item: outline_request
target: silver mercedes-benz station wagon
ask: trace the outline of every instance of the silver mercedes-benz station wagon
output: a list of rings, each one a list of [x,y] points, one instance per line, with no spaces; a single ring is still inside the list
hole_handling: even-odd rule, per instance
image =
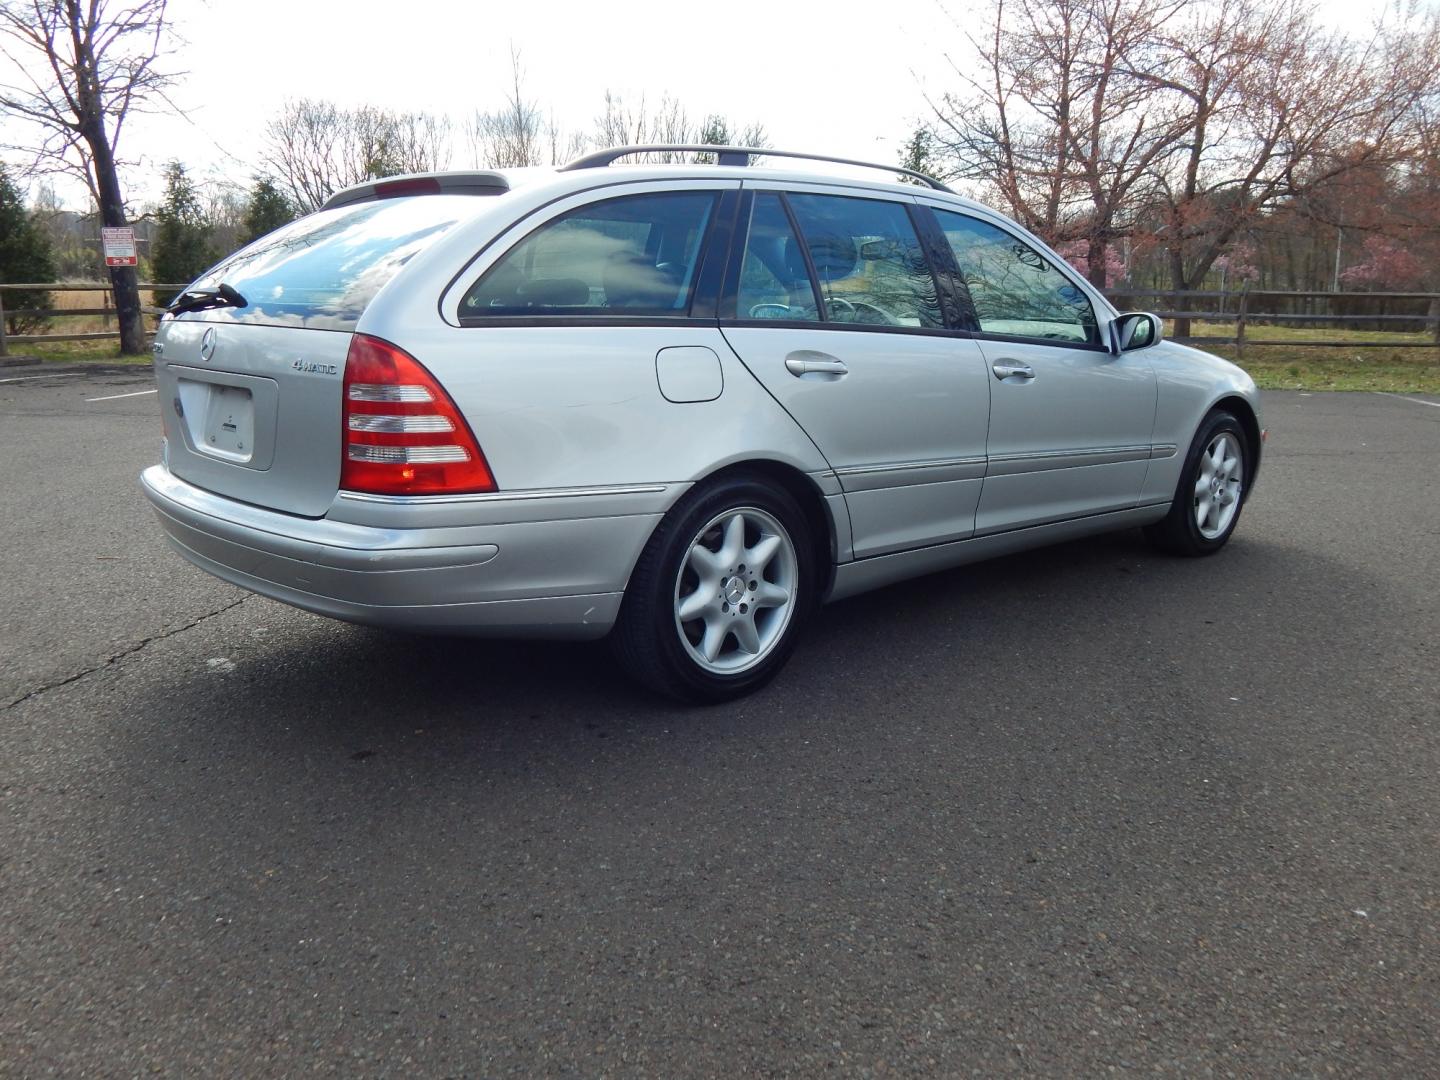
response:
[[[657,149],[628,147],[593,154],[558,169],[408,176],[361,185],[222,261],[172,303],[153,344],[165,429],[163,458],[141,481],[175,550],[217,577],[314,613],[386,627],[506,636],[610,638],[623,667],[647,686],[687,700],[724,700],[757,688],[784,664],[806,619],[820,603],[946,567],[1105,530],[1140,527],[1163,549],[1210,555],[1226,543],[1255,480],[1264,436],[1254,382],[1229,362],[1163,339],[1158,318],[1118,312],[1055,252],[1013,222],[921,175],[873,182],[824,171],[752,167],[751,159],[804,160],[811,156],[740,148],[689,147],[715,163],[619,166],[616,161]]]

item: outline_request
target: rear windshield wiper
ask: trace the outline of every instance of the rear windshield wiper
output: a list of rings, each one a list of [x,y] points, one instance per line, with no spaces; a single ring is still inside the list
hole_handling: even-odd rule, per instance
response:
[[[248,307],[248,301],[236,290],[227,284],[222,283],[214,290],[189,290],[184,292],[165,310],[172,315],[218,307]]]

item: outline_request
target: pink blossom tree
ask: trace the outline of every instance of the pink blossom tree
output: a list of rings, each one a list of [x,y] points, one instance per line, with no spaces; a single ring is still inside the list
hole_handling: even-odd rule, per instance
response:
[[[1419,289],[1425,285],[1426,268],[1418,257],[1398,240],[1383,236],[1369,236],[1364,243],[1364,259],[1341,273],[1340,278],[1345,285],[1365,289],[1392,289],[1396,290]]]

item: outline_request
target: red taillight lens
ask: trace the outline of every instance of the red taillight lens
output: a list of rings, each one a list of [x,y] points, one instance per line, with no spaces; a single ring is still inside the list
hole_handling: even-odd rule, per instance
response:
[[[341,487],[351,491],[396,495],[490,492],[497,486],[478,444],[455,403],[420,362],[391,343],[359,333],[353,337],[347,356],[344,384]]]
[[[415,178],[411,179],[375,183],[374,190],[377,198],[383,199],[425,194],[439,194],[442,190],[439,180],[434,178]]]

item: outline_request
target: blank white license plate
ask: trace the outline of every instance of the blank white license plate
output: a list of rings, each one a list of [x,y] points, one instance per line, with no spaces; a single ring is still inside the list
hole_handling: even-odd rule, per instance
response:
[[[210,384],[202,432],[203,438],[200,448],[206,452],[238,461],[248,461],[254,452],[254,411],[251,391],[247,388],[224,386]]]

